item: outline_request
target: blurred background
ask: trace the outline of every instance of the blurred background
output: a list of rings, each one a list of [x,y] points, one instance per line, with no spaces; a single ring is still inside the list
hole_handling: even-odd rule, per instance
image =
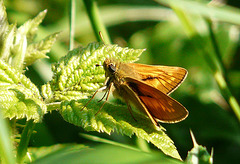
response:
[[[212,148],[214,153],[213,158],[214,163],[238,163],[240,159],[239,155],[240,149],[240,125],[238,120],[221,94],[210,67],[201,53],[193,46],[192,41],[186,34],[185,29],[172,10],[154,1],[136,0],[99,0],[98,2],[101,18],[108,30],[112,42],[123,47],[140,48],[146,48],[138,63],[164,65],[185,67],[188,71],[188,76],[184,83],[171,95],[185,106],[189,111],[189,116],[185,121],[175,124],[161,124],[167,129],[167,133],[174,142],[182,158],[185,159],[188,153],[193,146],[189,131],[192,130],[198,143],[206,147],[209,153]],[[69,49],[69,1],[59,0],[4,0],[7,11],[9,22],[21,25],[27,20],[33,18],[41,11],[47,9],[47,15],[40,27],[36,41],[41,39],[55,32],[61,31],[61,33],[51,52],[47,55],[51,58],[38,61],[26,71],[26,75],[39,87],[51,79],[52,75],[51,70],[51,63],[56,63],[60,57],[66,55]],[[35,129],[36,133],[33,135],[30,144],[34,147],[47,146],[60,143],[81,143],[86,145],[95,146],[100,144],[80,137],[79,133],[87,133],[130,145],[136,145],[136,137],[131,138],[114,133],[110,135],[93,132],[86,132],[82,128],[74,126],[64,121],[56,110],[44,116],[43,123],[37,125]],[[239,26],[233,24],[221,22],[214,23],[214,32],[221,51],[222,57],[233,92],[239,103],[240,93],[240,67]],[[96,41],[85,7],[82,1],[76,1],[75,43],[75,47],[81,46],[85,46],[89,43]],[[208,34],[202,20],[196,17],[195,23],[199,24],[198,29],[203,36],[207,38]],[[221,2],[239,8],[240,6],[240,1],[229,0]],[[154,146],[150,145],[151,149],[156,149]]]

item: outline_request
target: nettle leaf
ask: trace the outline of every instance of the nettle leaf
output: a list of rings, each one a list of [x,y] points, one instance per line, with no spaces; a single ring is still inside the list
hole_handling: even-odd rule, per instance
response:
[[[1,60],[0,61],[0,109],[3,114],[3,116],[8,118],[11,119],[15,117],[18,119],[25,118],[28,120],[33,119],[35,123],[40,121],[47,110],[45,103],[41,100],[41,97],[38,89],[26,76],[22,74],[17,70],[13,68]]]
[[[40,12],[35,18],[31,19],[26,22],[21,26],[18,28],[17,33],[21,33],[23,36],[23,34],[28,38],[26,39],[30,42],[32,42],[34,38],[36,35],[36,33],[38,29],[38,27],[43,20],[46,15],[47,11],[48,10],[43,10],[45,11]]]
[[[43,40],[36,43],[32,43],[38,29],[39,24],[40,24],[45,16],[47,11],[40,12],[35,18],[28,21],[18,28],[16,28],[16,24],[9,25],[7,20],[7,16],[4,5],[2,0],[0,3],[0,16],[1,14],[0,23],[0,59],[1,59],[10,64],[16,69],[22,71],[26,66],[30,65],[38,59],[43,58],[47,58],[46,53],[49,52],[54,42],[56,41],[57,33],[53,34],[49,36]]]
[[[115,131],[118,133],[126,135],[130,137],[135,134],[138,137],[144,139],[149,142],[150,142],[163,151],[165,154],[178,159],[181,159],[172,140],[164,133],[165,129],[162,127],[157,127],[153,125],[149,118],[141,113],[133,112],[134,117],[136,121],[133,118],[127,108],[127,106],[118,105],[109,103],[106,103],[99,113],[96,114],[102,104],[97,102],[97,100],[93,100],[88,104],[87,108],[82,109],[86,103],[87,103],[88,99],[84,99],[82,100],[77,100],[65,101],[61,104],[61,108],[60,112],[63,117],[66,121],[71,123],[77,126],[81,126],[88,131],[93,131],[104,132],[109,134]]]
[[[39,13],[34,19],[29,20],[21,26],[15,31],[15,36],[13,45],[11,49],[11,54],[12,60],[11,65],[15,68],[19,70],[23,70],[24,66],[26,66],[31,64],[37,59],[45,57],[45,56],[38,54],[34,53],[34,50],[36,53],[36,49],[37,49],[43,52],[40,53],[46,53],[49,51],[49,47],[51,47],[53,43],[55,38],[48,38],[44,41],[41,41],[37,44],[31,44],[35,36],[38,29],[39,24],[40,24],[45,16],[47,11],[45,9],[44,11]],[[34,58],[33,55],[37,55]]]
[[[121,61],[130,62],[135,62],[144,50],[142,49],[138,49],[122,48],[115,45],[105,45],[102,43],[91,43],[84,48],[77,48],[71,51],[64,57],[60,59],[59,63],[55,64],[52,68],[54,75],[52,81],[42,87],[42,94],[45,98],[47,103],[48,102],[64,100],[79,99],[86,98],[103,85],[105,78],[105,73],[103,67],[96,65],[102,65],[106,58],[113,58],[117,59]]]
[[[11,53],[12,51],[12,57],[11,66],[20,71],[24,70],[23,69],[23,65],[26,52],[27,46],[27,40],[26,36],[25,36],[21,34],[17,33],[16,39],[15,40],[15,44],[14,42],[13,47]]]
[[[1,2],[0,0],[0,59],[7,61],[8,58],[10,53],[10,47],[12,46],[13,42],[14,35],[15,25],[9,25],[8,21],[7,20],[7,15],[5,7],[2,0]]]
[[[14,37],[14,33],[16,29],[16,25],[9,25],[8,28],[8,30],[6,30],[1,44],[2,44],[2,47],[0,49],[1,53],[0,51],[0,58],[5,61],[8,61],[10,54],[11,48],[13,44]]]
[[[3,39],[2,41],[4,34],[7,29],[9,24],[8,25],[7,16],[6,9],[2,0],[0,2],[0,16],[1,14],[0,21],[0,28],[1,26],[0,31],[0,37],[2,43]]]
[[[55,33],[47,37],[39,42],[30,44],[27,48],[27,50],[24,61],[25,66],[31,65],[33,63],[38,59],[44,58],[48,58],[48,56],[46,56],[46,53],[50,52],[51,48],[55,42],[57,37],[59,33]]]

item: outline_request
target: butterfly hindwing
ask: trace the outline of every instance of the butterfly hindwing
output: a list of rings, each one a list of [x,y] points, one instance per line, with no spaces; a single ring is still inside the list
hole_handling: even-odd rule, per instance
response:
[[[133,90],[140,100],[146,109],[151,115],[151,116],[155,118],[161,122],[169,123],[173,123],[178,122],[184,119],[188,116],[188,112],[185,108],[185,107],[175,100],[157,89],[152,87],[145,83],[131,78],[125,78],[125,80],[130,88]]]

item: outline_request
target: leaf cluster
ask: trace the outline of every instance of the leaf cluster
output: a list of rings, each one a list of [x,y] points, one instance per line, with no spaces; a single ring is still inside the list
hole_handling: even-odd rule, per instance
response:
[[[36,35],[37,30],[39,25],[42,21],[46,14],[46,11],[41,12],[33,19],[28,21],[19,27],[15,24],[9,24],[7,19],[7,15],[2,1],[0,1],[1,22],[0,43],[0,75],[1,73],[0,81],[1,103],[0,108],[4,117],[11,119],[15,117],[18,119],[25,118],[28,120],[32,119],[36,122],[40,122],[47,110],[46,104],[42,100],[42,98],[38,89],[24,74],[24,70],[30,65],[38,59],[47,58],[46,53],[49,52],[52,46],[55,41],[58,34],[57,33],[53,34],[38,42],[34,42],[34,38]]]

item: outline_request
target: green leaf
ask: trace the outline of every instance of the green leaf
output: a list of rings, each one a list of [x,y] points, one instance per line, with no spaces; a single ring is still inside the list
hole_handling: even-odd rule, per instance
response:
[[[87,163],[102,163],[106,164],[111,163],[167,163],[176,164],[183,163],[175,159],[170,158],[158,152],[147,153],[139,151],[136,151],[116,146],[105,144],[100,144],[102,145],[95,146],[94,149],[85,147],[81,145],[67,145],[69,146],[61,145],[51,146],[49,150],[47,147],[42,147],[38,154],[41,154],[41,151],[44,155],[47,148],[47,153],[52,147],[55,149],[56,146],[57,150],[53,150],[54,151],[46,156],[45,156],[34,161],[32,162],[38,164],[59,163],[60,160],[62,164]],[[38,148],[30,148],[30,155],[31,153],[33,158],[38,150]]]
[[[79,99],[86,98],[103,85],[105,78],[104,74],[105,74],[103,67],[95,65],[102,65],[106,58],[115,58],[121,61],[128,62],[135,62],[144,50],[142,49],[138,49],[122,48],[115,45],[105,45],[101,43],[91,43],[84,48],[77,48],[71,51],[64,57],[60,59],[59,63],[55,64],[52,68],[54,75],[52,81],[42,87],[42,95],[46,98],[46,102],[49,102],[63,100]]]
[[[17,119],[26,118],[27,120],[32,119],[36,122],[40,122],[42,118],[44,113],[46,113],[46,106],[44,102],[43,102],[38,89],[27,77],[1,60],[0,61],[0,108],[3,113],[3,116],[11,119],[12,118],[16,117]]]
[[[1,14],[0,21],[0,28],[1,26],[0,31],[0,46],[2,49],[2,42],[4,38],[5,31],[8,29],[8,25],[9,25],[7,20],[7,16],[6,9],[4,5],[3,0],[1,0],[0,3],[0,16]]]
[[[48,56],[46,56],[46,53],[50,52],[51,48],[56,40],[57,37],[59,33],[54,33],[39,42],[30,44],[27,48],[27,49],[24,61],[25,66],[31,65],[33,63],[38,59],[44,58],[48,58]]]
[[[25,58],[27,51],[28,46],[32,41],[34,37],[36,34],[38,28],[37,28],[42,21],[46,14],[46,10],[44,10],[44,11],[40,13],[33,19],[28,21],[18,28],[16,31],[14,43],[11,50],[12,60],[11,65],[15,68],[19,70],[22,70],[24,67]],[[33,47],[30,47],[29,50],[33,50]],[[27,61],[29,62],[29,57]]]
[[[58,145],[46,146],[45,146],[37,148],[32,147],[28,148],[29,154],[30,152],[31,160],[27,158],[25,162],[29,163],[30,162],[37,160],[37,162],[46,161],[44,162],[50,163],[55,160],[56,161],[60,159],[63,155],[65,155],[78,152],[83,150],[85,149],[89,149],[88,147],[83,145],[78,144],[56,144]]]
[[[0,21],[0,53],[0,59],[7,61],[6,59],[8,59],[10,51],[10,47],[12,46],[13,38],[14,29],[13,25],[11,26],[9,26],[7,19],[7,15],[5,7],[2,0],[0,2],[0,16],[1,14]]]
[[[12,57],[13,55],[12,59],[11,66],[20,71],[24,70],[23,69],[23,65],[26,52],[27,46],[27,41],[26,36],[18,33],[17,32],[15,42],[12,49]]]
[[[86,108],[82,110],[83,106],[87,103],[87,100],[73,100],[71,101],[65,101],[61,103],[61,108],[60,112],[63,117],[66,121],[71,123],[77,126],[82,126],[85,130],[92,131],[104,132],[109,134],[115,131],[118,133],[126,135],[130,137],[135,134],[138,137],[150,142],[160,149],[166,154],[177,159],[181,159],[172,140],[166,135],[163,128],[154,126],[148,117],[137,112],[133,112],[134,117],[137,121],[133,119],[127,108],[127,106],[115,105],[108,103],[106,103],[99,113],[95,115],[98,111],[101,104],[96,101],[97,100],[92,100]]]
[[[43,10],[45,11],[40,12],[35,18],[31,19],[26,22],[21,26],[18,28],[17,33],[21,33],[19,34],[24,35],[27,37],[28,42],[32,42],[35,36],[38,29],[39,24],[41,23],[45,16],[47,12],[47,10]]]
[[[7,31],[6,29],[1,45],[2,43],[2,47],[0,49],[0,58],[5,61],[7,62],[9,59],[11,48],[13,46],[14,34],[14,33],[16,29],[16,25],[11,25],[7,26],[9,27]]]

